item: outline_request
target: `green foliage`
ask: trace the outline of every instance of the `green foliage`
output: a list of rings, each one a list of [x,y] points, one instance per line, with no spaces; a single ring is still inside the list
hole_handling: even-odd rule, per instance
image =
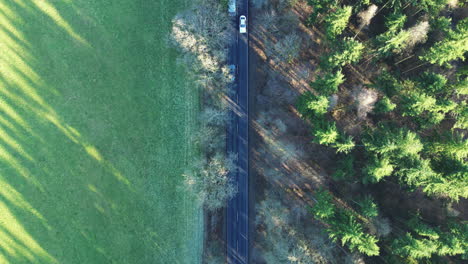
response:
[[[435,18],[431,20],[430,19],[431,27],[432,29],[441,31],[445,33],[448,33],[451,27],[452,22],[451,19],[443,16],[439,16]]]
[[[333,174],[332,176],[334,180],[342,180],[352,178],[355,174],[354,165],[353,167],[354,160],[354,156],[350,155],[346,155],[341,159],[339,160],[337,165],[337,169]]]
[[[355,144],[353,140],[353,137],[351,136],[346,137],[340,136],[340,140],[339,141],[335,143],[334,147],[336,148],[336,152],[339,153],[343,153],[348,154],[355,146]]]
[[[325,22],[325,28],[326,34],[328,38],[333,40],[334,39],[343,32],[347,25],[350,17],[352,13],[352,7],[350,6],[345,6],[343,7],[338,8],[333,12],[332,12],[326,17]]]
[[[408,220],[407,225],[415,234],[407,233],[402,237],[396,238],[393,242],[391,248],[393,253],[402,257],[408,257],[416,259],[423,259],[432,257],[432,255],[445,256],[451,256],[465,254],[468,247],[468,228],[466,224],[449,223],[448,232],[442,232],[439,228],[434,228],[422,222],[418,215]]]
[[[439,230],[435,229],[424,223],[422,221],[421,217],[417,214],[410,218],[406,223],[409,228],[414,232],[420,236],[430,239],[434,240],[439,239],[439,233],[438,235]]]
[[[335,207],[333,203],[333,198],[331,194],[327,191],[323,190],[316,191],[315,198],[317,201],[311,210],[315,218],[320,219],[318,220],[323,220],[331,218],[335,213]]]
[[[468,129],[468,111],[467,102],[463,101],[465,102],[460,103],[454,110],[455,115],[456,117],[456,121],[452,129]]]
[[[415,155],[411,156],[407,156],[404,160],[400,161],[400,168],[397,174],[399,177],[401,182],[405,183],[411,187],[415,187],[422,186],[433,180],[441,177],[441,175],[436,173],[431,167],[429,160],[423,159],[418,156]]]
[[[393,129],[383,126],[381,129],[372,135],[363,142],[365,146],[368,151],[383,155],[388,157],[392,157],[399,158],[418,155],[417,154],[423,149],[423,145],[420,140],[417,134],[411,131],[404,128]]]
[[[374,107],[374,111],[377,113],[387,113],[392,111],[396,108],[396,104],[393,103],[387,96],[383,96],[375,105]]]
[[[224,8],[228,8],[229,0],[219,0],[220,5]]]
[[[345,211],[340,211],[330,222],[330,227],[326,229],[331,239],[336,242],[340,241],[343,246],[347,245],[351,250],[357,249],[360,252],[368,256],[374,256],[379,255],[379,248],[377,244],[378,240],[374,236],[364,233],[362,225],[357,220],[353,215]]]
[[[364,49],[364,45],[361,43],[351,38],[346,38],[338,44],[336,44],[336,47],[333,52],[321,58],[321,67],[326,70],[335,69],[344,66],[348,64],[354,63],[360,60],[362,53]]]
[[[394,166],[390,163],[390,159],[386,157],[380,158],[376,155],[375,155],[367,162],[369,163],[364,169],[364,177],[362,180],[364,184],[372,183],[376,183],[378,182],[385,177],[391,175],[394,169]]]
[[[432,15],[437,15],[447,4],[447,0],[418,0],[417,2],[415,1],[416,2],[412,5],[417,5],[417,7],[431,14]]]
[[[319,92],[320,94],[329,95],[330,95],[337,92],[338,90],[339,85],[341,85],[345,80],[344,75],[340,69],[337,70],[332,72],[328,72],[326,73],[322,76],[318,76],[316,80],[310,84],[312,88]]]
[[[465,160],[468,156],[468,140],[464,139],[460,133],[453,133],[443,139],[445,141],[438,142],[434,142],[430,145],[430,149],[431,153],[441,154],[461,161]]]
[[[394,13],[396,14],[391,14],[386,18],[385,25],[387,27],[387,31],[380,35],[376,37],[375,41],[377,45],[381,47],[376,50],[382,55],[389,55],[389,52],[399,47],[399,45],[408,39],[408,35],[407,32],[402,30],[406,21],[406,15],[399,13]]]
[[[423,73],[422,73],[419,78],[419,84],[421,89],[428,92],[433,93],[438,93],[443,92],[447,90],[446,88],[447,80],[443,75],[432,72],[427,71]]]
[[[365,196],[359,203],[360,211],[363,216],[369,218],[373,218],[378,216],[378,207],[371,196]]]
[[[425,111],[434,111],[436,104],[436,99],[433,97],[425,93],[416,91],[413,91],[404,96],[401,104],[402,108],[402,116],[411,116],[413,117],[421,115]]]
[[[372,87],[373,87],[383,92],[386,96],[391,97],[397,95],[404,89],[404,85],[397,80],[392,74],[385,70],[384,69],[377,77],[374,81],[372,85]]]
[[[449,198],[454,201],[458,201],[460,197],[464,198],[468,198],[468,187],[465,182],[468,182],[468,169],[461,170],[462,171],[444,175],[444,177],[433,177],[429,178],[429,179],[424,187],[424,192],[430,195],[435,195]]]
[[[297,104],[297,109],[303,116],[307,118],[323,116],[326,113],[329,106],[329,101],[328,97],[324,96],[317,96],[310,92],[307,92],[299,96]]]
[[[337,141],[340,137],[340,135],[334,122],[323,121],[320,125],[314,128],[314,130],[313,134],[315,137],[314,142],[315,142],[322,145],[330,145],[336,143]]]
[[[405,47],[406,47],[411,36],[410,32],[406,30],[402,30],[397,33],[384,35],[379,39],[385,43],[376,51],[379,53],[386,56],[390,55],[390,53],[398,53],[402,52]]]
[[[449,231],[441,233],[439,242],[438,255],[443,256],[466,255],[468,247],[468,225],[465,223],[461,224],[453,223],[449,223]]]
[[[465,59],[464,55],[468,50],[468,18],[461,21],[457,24],[456,30],[450,31],[448,32],[448,36],[443,40],[437,43],[427,52],[422,56],[420,58],[433,64],[437,64],[440,66],[445,66],[450,67],[449,62],[458,59]]]
[[[461,95],[468,95],[468,77],[464,77],[466,78],[457,79],[457,81],[453,84],[451,88],[456,91],[455,92],[455,93],[460,96]]]
[[[402,257],[411,257],[415,259],[427,258],[430,257],[433,253],[437,252],[437,245],[436,241],[431,240],[427,239],[417,239],[413,237],[410,233],[406,233],[406,235],[402,237],[398,238],[394,240],[391,247],[393,253]]]
[[[314,12],[318,13],[322,13],[331,9],[335,8],[338,1],[334,0],[307,0],[308,5],[314,8]]]

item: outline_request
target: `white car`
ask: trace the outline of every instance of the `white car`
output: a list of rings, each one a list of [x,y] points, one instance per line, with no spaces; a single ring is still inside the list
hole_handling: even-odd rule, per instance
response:
[[[240,17],[239,28],[239,32],[242,33],[246,33],[247,31],[247,22],[246,24],[247,19],[245,15],[241,15]]]

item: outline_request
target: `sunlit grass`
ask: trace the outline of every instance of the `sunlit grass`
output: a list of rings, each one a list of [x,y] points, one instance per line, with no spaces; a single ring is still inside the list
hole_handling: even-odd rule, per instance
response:
[[[171,18],[184,6],[185,0],[167,1],[90,1],[5,0],[0,3],[0,263],[198,263],[202,244],[200,210],[190,196],[181,187],[183,170],[196,154],[189,140],[194,128],[198,95],[188,92],[181,68],[175,65],[176,52],[167,47],[165,40],[170,28]]]

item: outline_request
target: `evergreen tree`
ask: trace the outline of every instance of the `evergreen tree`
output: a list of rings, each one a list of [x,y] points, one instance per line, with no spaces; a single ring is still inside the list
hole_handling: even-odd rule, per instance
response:
[[[434,111],[436,104],[436,99],[430,95],[417,91],[413,91],[408,93],[404,96],[401,104],[402,108],[402,116],[409,116],[416,117],[421,115],[425,111]]]
[[[436,253],[438,249],[437,242],[429,239],[417,239],[413,237],[410,233],[406,233],[406,235],[402,237],[395,239],[392,244],[391,248],[393,253],[402,257],[410,257],[416,259],[427,258],[431,257],[432,254]]]
[[[350,17],[352,13],[352,7],[350,6],[345,6],[336,9],[335,12],[332,12],[326,17],[325,22],[326,34],[328,38],[333,40],[334,39],[343,32],[347,25]]]
[[[457,24],[456,30],[449,32],[447,37],[443,40],[436,43],[427,53],[420,57],[420,58],[433,64],[437,64],[440,66],[446,66],[450,67],[449,62],[458,59],[465,59],[464,55],[468,50],[468,17]]]
[[[341,158],[338,162],[337,166],[337,170],[334,172],[332,176],[334,180],[342,180],[353,177],[355,173],[353,164],[354,162],[354,156],[350,155],[346,155],[345,157]]]
[[[315,81],[310,84],[312,88],[324,95],[330,95],[336,93],[338,90],[339,85],[341,85],[345,80],[344,76],[340,68],[337,70],[332,72],[328,72],[326,73],[322,76],[317,77]]]
[[[340,136],[335,123],[333,122],[324,121],[321,125],[314,128],[314,130],[313,134],[315,137],[314,142],[318,143],[319,144],[328,146],[329,145],[336,143]]]
[[[367,138],[365,138],[363,142],[367,150],[375,153],[389,157],[399,158],[417,156],[422,149],[423,145],[420,140],[416,133],[410,131],[404,128],[394,129],[389,129],[387,126],[383,126],[371,136]]]
[[[335,206],[332,201],[333,201],[333,199],[332,195],[328,192],[324,190],[320,190],[316,192],[315,196],[316,202],[314,206],[313,206],[311,210],[315,218],[319,219],[320,220],[325,220],[330,218],[334,216],[335,212]]]
[[[339,141],[335,143],[334,147],[336,148],[336,152],[339,153],[343,153],[347,154],[352,151],[352,150],[355,146],[352,135],[345,138],[342,136],[340,136],[340,140]]]
[[[360,211],[363,216],[367,218],[373,218],[378,216],[378,209],[377,204],[376,204],[371,196],[367,195],[358,203],[360,208]]]
[[[446,91],[447,80],[443,75],[432,72],[430,72],[426,71],[419,76],[419,83],[421,90],[428,92],[432,94],[438,93]]]
[[[400,94],[400,92],[404,89],[404,85],[398,81],[396,77],[386,70],[383,70],[377,77],[373,82],[371,86],[383,92],[386,96],[391,98],[392,97]]]
[[[399,53],[403,51],[403,50],[408,44],[410,37],[412,37],[409,31],[405,30],[402,30],[395,34],[390,34],[383,36],[382,36],[381,40],[384,40],[384,37],[388,37],[387,38],[383,44],[383,45],[376,51],[382,55],[386,56],[390,55],[391,52],[395,53]]]
[[[441,178],[441,175],[437,173],[431,168],[429,160],[423,159],[416,155],[406,156],[400,163],[399,169],[397,173],[401,181],[412,187],[417,187],[426,185],[427,183],[435,180]]]
[[[422,222],[422,220],[419,214],[415,214],[417,215],[412,216],[406,223],[407,226],[414,232],[420,236],[425,237],[429,239],[435,240],[439,239],[439,232],[441,231],[428,225]]]
[[[364,177],[362,180],[364,184],[372,183],[376,183],[383,179],[384,177],[389,176],[391,175],[394,169],[394,167],[390,162],[389,158],[385,157],[383,158],[379,158],[375,155],[374,155],[369,162],[369,166],[368,164],[364,169]]]
[[[396,103],[395,105],[387,96],[383,96],[375,105],[374,110],[377,113],[385,113],[393,111],[396,107]]]
[[[374,256],[379,255],[379,248],[377,244],[378,240],[374,237],[368,234],[364,233],[362,225],[356,219],[353,215],[345,211],[340,211],[336,216],[330,223],[330,227],[326,229],[330,237],[334,242],[341,241],[342,246],[347,245],[352,250],[356,249],[360,252],[365,254],[369,256]]]
[[[364,48],[363,44],[351,38],[346,38],[338,44],[336,49],[331,53],[325,56],[321,60],[321,67],[326,70],[335,69],[344,66],[348,64],[354,63],[360,60]]]
[[[313,117],[318,117],[322,116],[327,113],[327,110],[329,106],[329,100],[327,96],[317,96],[310,92],[307,92],[298,97],[297,108],[300,113],[306,118],[313,119]]]

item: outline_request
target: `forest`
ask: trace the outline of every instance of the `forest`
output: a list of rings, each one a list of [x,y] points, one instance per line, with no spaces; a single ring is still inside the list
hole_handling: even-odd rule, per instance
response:
[[[305,25],[322,33],[320,43],[315,47],[319,54],[318,65],[313,72],[315,79],[309,83],[310,89],[299,96],[296,106],[301,116],[309,125],[314,143],[335,151],[331,176],[333,183],[330,188],[322,188],[315,192],[310,214],[323,225],[329,238],[348,251],[361,253],[372,263],[463,263],[468,257],[468,228],[464,211],[468,194],[468,144],[467,140],[468,118],[467,98],[468,92],[468,68],[464,59],[468,48],[468,21],[465,1],[429,0],[307,0],[312,11],[305,20]],[[401,203],[395,202],[409,193],[419,193],[425,198]],[[382,215],[391,221],[392,231],[382,227]],[[442,214],[440,208],[447,208]]]

